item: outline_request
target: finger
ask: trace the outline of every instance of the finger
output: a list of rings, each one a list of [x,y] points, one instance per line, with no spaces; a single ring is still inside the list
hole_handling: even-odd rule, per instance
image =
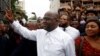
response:
[[[6,8],[7,11],[11,11],[11,8]]]
[[[6,10],[5,11],[5,16],[9,15],[8,14]]]
[[[5,17],[6,15],[9,19],[9,17],[13,17],[13,14],[11,8],[10,9],[6,8],[5,13],[6,11]]]
[[[5,12],[9,14],[13,13],[12,12],[12,10],[11,9],[7,9],[7,7]]]

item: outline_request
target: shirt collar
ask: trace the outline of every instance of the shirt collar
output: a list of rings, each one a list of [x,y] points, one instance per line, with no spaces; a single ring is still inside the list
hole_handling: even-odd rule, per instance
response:
[[[61,27],[57,26],[55,29],[49,32],[47,32],[47,34],[50,33],[55,33],[53,32],[59,31],[57,30]]]

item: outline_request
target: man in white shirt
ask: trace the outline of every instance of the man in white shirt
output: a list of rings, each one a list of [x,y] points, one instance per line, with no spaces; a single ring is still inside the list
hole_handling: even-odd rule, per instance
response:
[[[15,31],[21,35],[25,38],[30,40],[37,41],[37,50],[38,56],[76,56],[75,53],[75,48],[73,39],[67,34],[61,30],[58,26],[58,20],[59,22],[58,18],[59,20],[58,16],[59,17],[57,13],[52,12],[48,12],[45,14],[43,20],[44,18],[44,22],[43,22],[45,27],[43,28],[45,29],[31,30],[33,31],[29,30],[21,25],[20,24],[18,21],[14,21],[13,18],[13,17],[12,13],[8,10],[6,12],[6,16],[9,21],[10,23],[11,21],[11,25]]]
[[[79,30],[75,29],[75,28],[70,26],[71,20],[70,16],[65,14],[64,14],[60,16],[60,24],[59,25],[61,28],[62,29],[67,33],[74,39],[76,39],[80,34]]]

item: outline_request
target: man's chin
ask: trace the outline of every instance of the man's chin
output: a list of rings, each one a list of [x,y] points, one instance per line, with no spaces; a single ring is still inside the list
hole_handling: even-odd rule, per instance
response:
[[[44,26],[41,28],[46,30],[47,28],[48,27]]]
[[[50,30],[50,28],[44,27],[45,30],[48,31]]]
[[[61,27],[65,27],[65,25],[58,25]]]

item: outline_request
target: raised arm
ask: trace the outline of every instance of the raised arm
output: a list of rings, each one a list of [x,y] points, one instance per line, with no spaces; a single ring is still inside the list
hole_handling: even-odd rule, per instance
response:
[[[15,32],[16,32],[21,35],[25,38],[31,40],[35,40],[36,42],[36,35],[37,31],[35,30],[30,30],[25,27],[22,26],[19,22],[20,21],[13,21],[13,23],[11,25]]]
[[[8,18],[6,19],[9,20],[10,24],[11,22],[11,25],[15,32],[16,32],[21,35],[25,38],[32,40],[36,40],[36,32],[38,32],[34,30],[34,31],[29,30],[21,25],[18,21],[14,21],[14,19],[13,14],[11,10],[6,10],[5,13],[6,11],[6,15],[4,15]]]

